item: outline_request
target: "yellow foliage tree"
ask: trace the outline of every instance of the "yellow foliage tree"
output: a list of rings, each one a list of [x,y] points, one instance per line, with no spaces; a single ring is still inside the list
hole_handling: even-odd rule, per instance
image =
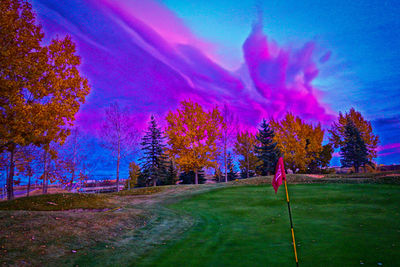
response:
[[[138,179],[140,175],[140,166],[139,166],[134,162],[133,161],[129,163],[129,178],[127,181],[127,185],[128,189],[132,189],[138,183]]]
[[[9,152],[10,169],[7,181],[8,198],[13,199],[14,154],[18,146],[27,146],[31,144],[41,146],[49,152],[51,142],[63,143],[69,132],[68,128],[72,126],[75,116],[90,90],[87,80],[81,77],[77,68],[80,64],[80,57],[76,55],[75,45],[69,36],[61,40],[55,39],[47,46],[42,46],[41,43],[44,36],[40,25],[37,25],[31,4],[22,0],[1,0],[0,5],[0,137],[0,152],[5,150]]]
[[[277,142],[277,146],[284,156],[284,160],[286,167],[291,169],[294,173],[298,170],[303,173],[307,170],[307,166],[314,160],[318,158],[323,149],[322,144],[324,133],[320,124],[316,126],[303,122],[300,118],[290,113],[287,113],[284,119],[279,122],[272,119],[270,120],[270,127],[275,131],[274,142]]]
[[[372,129],[371,123],[365,120],[361,114],[361,113],[357,111],[352,107],[349,112],[344,114],[339,113],[338,121],[333,123],[332,128],[328,131],[331,135],[329,139],[334,146],[336,148],[340,147],[344,145],[344,140],[345,126],[349,118],[354,124],[359,131],[367,147],[368,151],[368,158],[371,163],[373,159],[377,157],[377,148],[379,141],[379,137],[373,134]]]
[[[237,134],[236,141],[233,149],[235,153],[243,158],[239,160],[240,169],[246,172],[246,177],[249,178],[251,174],[255,174],[257,166],[261,163],[258,158],[255,154],[255,145],[257,144],[257,140],[255,135],[247,131],[245,131]]]
[[[174,112],[169,112],[166,118],[167,122],[166,134],[169,140],[168,143],[170,145],[169,154],[176,158],[176,163],[183,171],[193,171],[195,174],[195,183],[198,184],[198,172],[205,167],[215,167],[218,152],[216,142],[220,136],[223,125],[223,119],[217,108],[213,109],[206,113],[199,104],[189,101],[181,101],[181,108]]]

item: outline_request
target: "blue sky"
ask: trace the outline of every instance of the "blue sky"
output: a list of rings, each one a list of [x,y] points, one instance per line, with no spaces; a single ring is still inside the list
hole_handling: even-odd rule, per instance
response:
[[[264,32],[267,36],[277,41],[280,45],[289,46],[315,40],[318,49],[331,51],[329,63],[321,67],[320,74],[314,82],[315,86],[324,92],[323,100],[331,106],[334,111],[346,112],[352,106],[373,123],[374,131],[380,136],[382,152],[377,161],[385,164],[400,163],[400,147],[389,148],[400,142],[400,1],[394,1],[291,1],[198,1],[163,0],[162,2],[175,12],[183,19],[195,34],[217,44],[219,53],[224,60],[227,67],[235,68],[242,60],[242,45],[246,39],[257,16],[257,4],[263,11]]]
[[[400,5],[395,1],[230,1],[171,0],[71,0],[67,2],[48,0],[33,0],[33,4],[48,40],[56,36],[72,35],[83,63],[80,71],[89,79],[92,90],[78,117],[78,124],[87,129],[96,129],[101,121],[104,107],[115,100],[129,107],[142,130],[151,114],[155,114],[163,125],[162,119],[168,111],[177,108],[180,100],[190,98],[207,107],[226,102],[240,117],[244,125],[255,128],[262,118],[272,115],[278,118],[288,110],[313,122],[323,120],[326,129],[339,112],[345,112],[353,107],[371,121],[375,132],[379,135],[381,140],[377,162],[385,164],[400,163],[400,49]],[[282,52],[291,72],[288,76],[303,77],[309,71],[318,70],[318,75],[305,82],[294,79],[283,85],[271,84],[291,95],[278,103],[271,100],[269,94],[271,80],[267,76],[279,77],[279,57],[270,54],[262,63],[251,57],[252,50],[261,53],[264,45],[271,51]],[[262,70],[263,65],[278,66],[277,70]],[[112,163],[103,171],[114,175]],[[126,177],[127,163],[120,169]],[[340,165],[337,157],[332,161],[332,165]],[[262,10],[262,23],[258,19],[259,10]]]

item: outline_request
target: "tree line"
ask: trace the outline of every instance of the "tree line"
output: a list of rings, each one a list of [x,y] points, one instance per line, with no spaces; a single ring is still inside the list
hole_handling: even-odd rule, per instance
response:
[[[340,150],[341,162],[343,167],[353,167],[356,173],[360,167],[373,166],[373,160],[376,156],[376,150],[379,139],[372,132],[371,124],[362,117],[361,113],[352,108],[345,114],[340,113],[338,119],[329,130],[329,142],[323,146],[324,131],[319,123],[315,125],[306,122],[289,112],[281,120],[269,119],[263,119],[255,133],[245,129],[240,130],[236,120],[226,105],[221,110],[216,107],[206,112],[198,103],[190,101],[182,101],[180,107],[175,111],[170,111],[166,117],[167,126],[164,133],[157,125],[156,119],[152,116],[149,126],[141,144],[144,157],[140,159],[138,164],[133,161],[130,166],[130,173],[131,183],[141,186],[147,186],[161,184],[171,184],[179,180],[185,183],[199,183],[199,175],[207,168],[214,169],[215,177],[219,182],[232,180],[238,177],[232,154],[238,158],[238,164],[241,178],[247,178],[257,175],[269,175],[274,173],[276,164],[279,157],[284,157],[285,169],[295,173],[319,173],[326,172],[332,157],[335,147]],[[189,175],[193,176],[192,180],[186,181]],[[229,135],[225,134],[230,127]]]
[[[103,123],[98,136],[100,145],[111,152],[116,162],[116,182],[119,189],[121,162],[136,154],[142,155],[134,162],[130,161],[128,186],[154,186],[162,184],[174,184],[179,178],[184,183],[201,183],[204,179],[204,169],[213,169],[219,182],[232,180],[238,178],[237,165],[242,177],[273,174],[276,160],[282,155],[285,159],[285,167],[294,172],[319,172],[328,166],[334,149],[339,149],[343,166],[352,166],[357,173],[360,168],[373,163],[379,138],[373,134],[371,124],[363,118],[361,114],[353,109],[344,114],[340,113],[338,118],[329,131],[329,143],[323,146],[324,132],[320,124],[313,125],[290,113],[280,120],[262,120],[256,133],[249,129],[240,129],[238,117],[225,105],[207,110],[197,103],[187,100],[181,102],[177,110],[169,111],[165,118],[166,126],[163,131],[153,115],[150,119],[149,125],[143,134],[135,128],[128,111],[116,103],[110,104],[105,110]],[[47,192],[49,182],[59,181],[72,189],[76,181],[86,179],[105,162],[93,158],[92,150],[99,146],[74,125],[75,117],[90,91],[88,80],[77,70],[82,62],[76,51],[76,46],[70,36],[52,39],[48,45],[43,45],[44,33],[36,18],[30,3],[22,0],[5,0],[0,3],[0,167],[6,170],[7,195],[9,200],[14,197],[13,186],[16,182],[15,175],[28,177],[30,183],[32,176],[40,176],[43,193]],[[234,157],[239,161],[236,165]]]

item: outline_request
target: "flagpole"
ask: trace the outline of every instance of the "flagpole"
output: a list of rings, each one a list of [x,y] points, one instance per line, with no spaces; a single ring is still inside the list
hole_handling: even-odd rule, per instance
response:
[[[293,244],[294,251],[296,264],[297,267],[299,266],[298,261],[297,253],[296,248],[295,238],[293,225],[291,211],[290,205],[288,192],[286,179],[284,179],[285,188],[286,192],[286,196],[288,208],[290,221]]]

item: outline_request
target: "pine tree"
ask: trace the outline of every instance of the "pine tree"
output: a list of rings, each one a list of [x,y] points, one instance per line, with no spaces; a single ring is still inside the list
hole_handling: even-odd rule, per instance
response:
[[[358,173],[360,166],[365,166],[365,164],[369,163],[368,156],[368,150],[365,142],[362,137],[360,132],[351,119],[348,119],[346,124],[344,128],[344,141],[343,145],[340,150],[340,154],[342,158],[341,161],[342,166],[347,167],[354,167],[356,173]]]
[[[228,181],[231,181],[236,179],[237,177],[237,172],[235,171],[235,167],[233,163],[233,159],[231,154],[229,151],[227,154],[227,175]]]
[[[255,147],[255,152],[257,156],[261,163],[257,168],[257,171],[263,175],[269,175],[274,172],[275,165],[280,155],[280,151],[277,147],[277,143],[273,141],[274,136],[274,132],[269,126],[264,118],[258,130],[258,133],[256,137],[260,145]]]
[[[152,114],[148,129],[142,139],[141,145],[144,156],[140,159],[142,164],[142,170],[144,174],[147,178],[147,185],[153,184],[153,186],[157,186],[157,181],[160,181],[163,177],[165,173],[165,164],[166,158],[164,153],[165,146],[164,141],[165,137],[161,130],[158,126],[156,120]]]
[[[170,159],[167,166],[166,165],[165,172],[165,176],[162,182],[165,185],[171,185],[175,184],[175,183],[177,179],[177,170],[175,165],[172,159]]]

